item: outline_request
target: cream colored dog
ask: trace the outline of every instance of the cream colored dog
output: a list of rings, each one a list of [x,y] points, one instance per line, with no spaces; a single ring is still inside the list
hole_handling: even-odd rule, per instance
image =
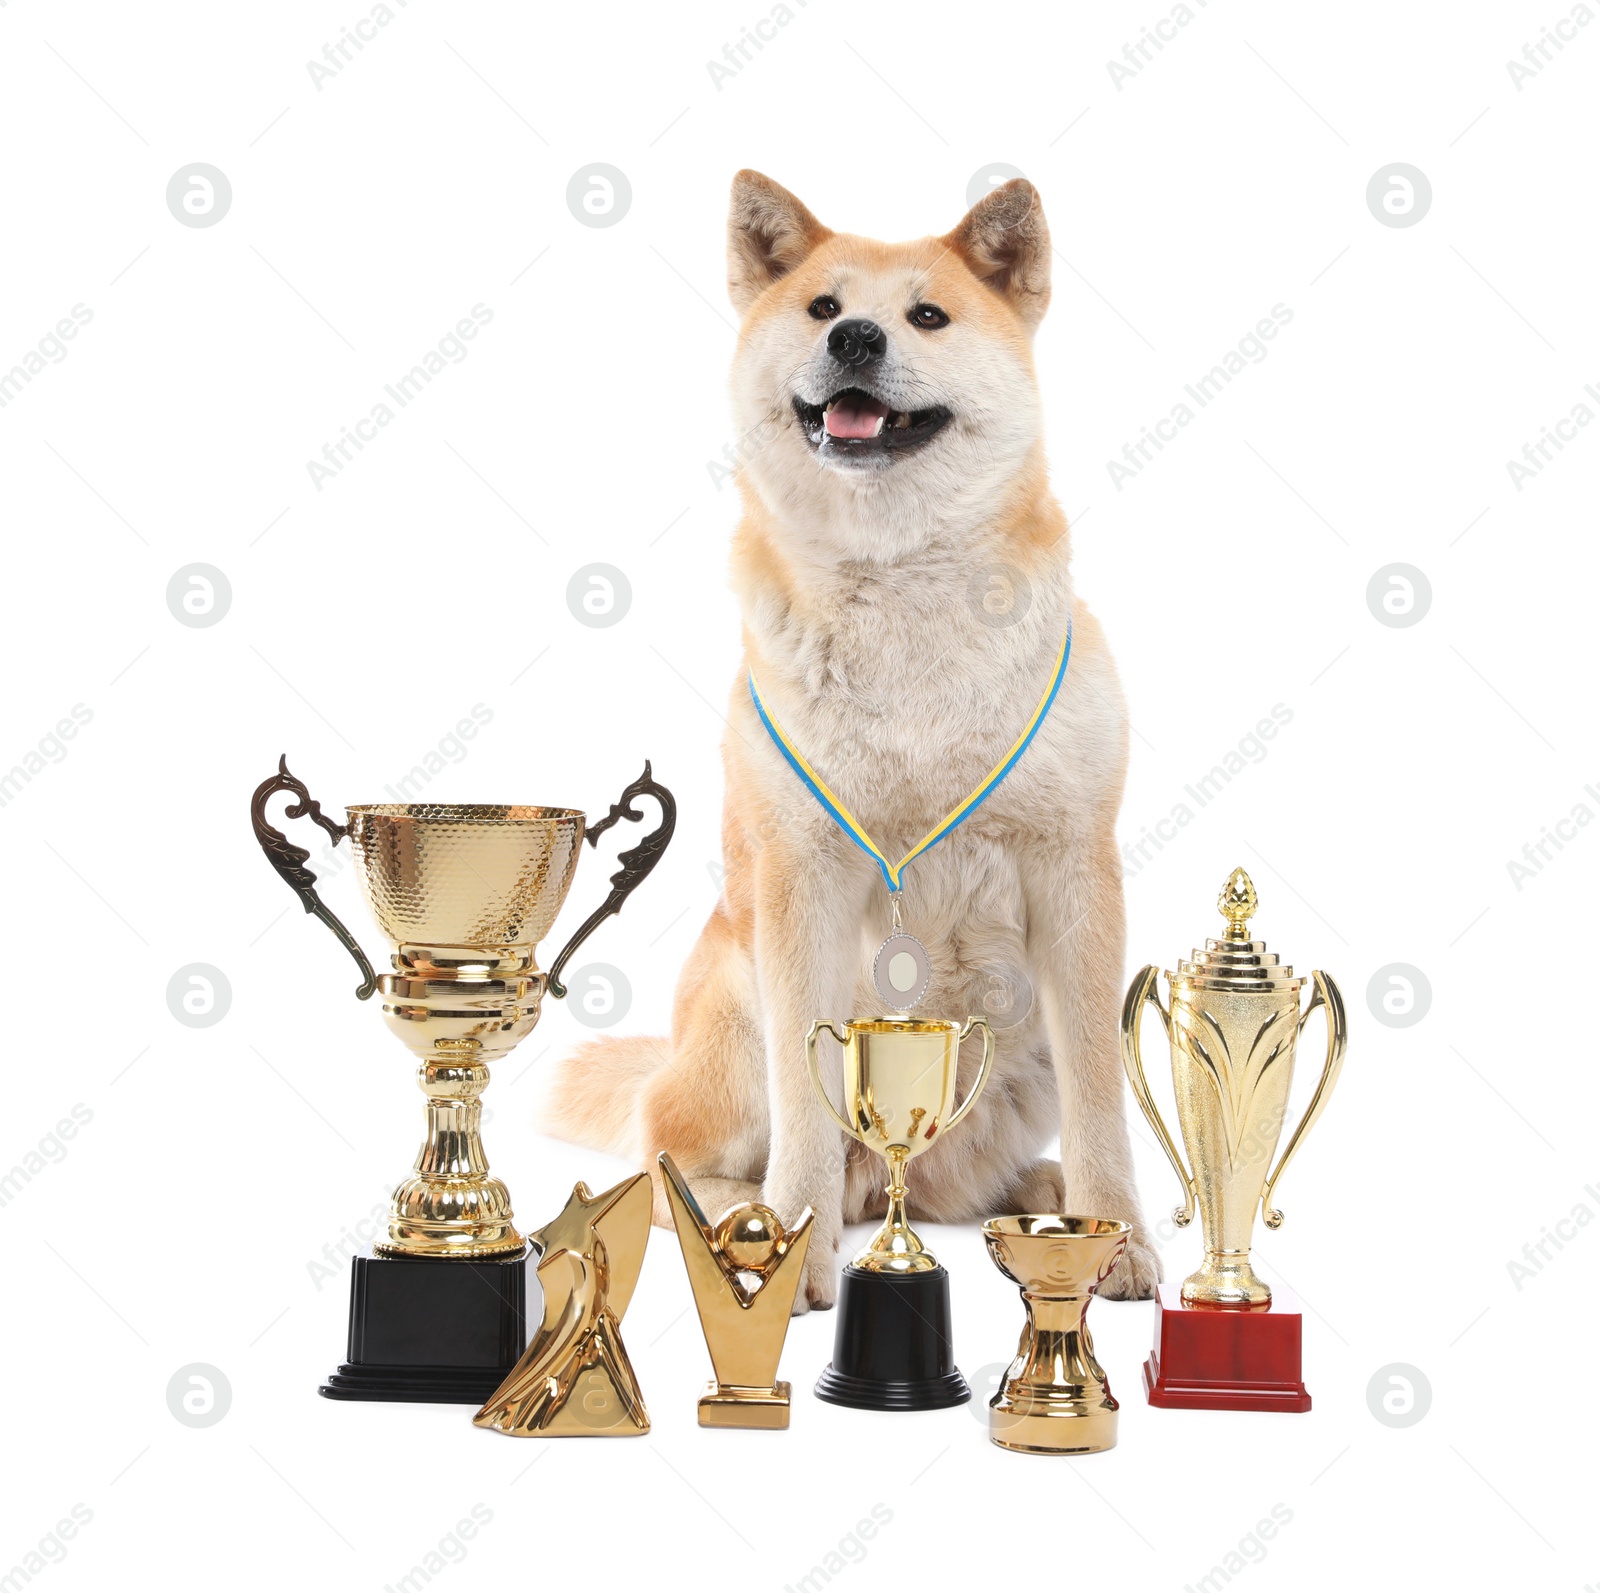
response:
[[[903,918],[929,949],[934,977],[920,1012],[953,1018],[986,1011],[998,1032],[993,1078],[962,1127],[917,1159],[909,1182],[912,1217],[965,1222],[1004,1212],[1065,1211],[1132,1220],[1135,1236],[1102,1295],[1147,1297],[1160,1274],[1134,1189],[1116,1035],[1125,943],[1120,861],[1114,835],[1126,763],[1126,707],[1101,629],[1071,588],[1066,519],[1049,492],[1031,340],[1049,302],[1050,241],[1039,198],[1023,179],[993,190],[948,235],[895,246],[828,231],[791,193],[748,170],[734,179],[728,245],[730,297],[744,318],[731,377],[745,511],[732,550],[747,660],[779,725],[887,854],[898,859],[979,783],[1022,732],[1047,685],[1071,616],[1071,660],[1052,712],[1018,765],[971,818],[906,870]],[[797,1310],[833,1305],[841,1225],[883,1213],[883,1161],[844,1137],[812,1092],[802,1042],[811,1021],[880,1011],[866,971],[889,926],[888,894],[876,866],[839,831],[779,755],[754,712],[742,666],[728,700],[723,892],[678,983],[671,1038],[603,1038],[583,1047],[555,1080],[545,1126],[648,1166],[669,1150],[708,1211],[759,1198],[787,1219],[811,1204],[817,1223]],[[976,1040],[961,1059],[963,1093],[978,1069]],[[1062,1161],[1040,1159],[1059,1131]]]

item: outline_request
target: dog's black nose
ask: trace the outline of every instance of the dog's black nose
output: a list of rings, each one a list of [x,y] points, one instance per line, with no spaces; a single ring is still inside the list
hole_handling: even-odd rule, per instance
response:
[[[838,364],[850,369],[860,369],[881,359],[886,351],[887,342],[884,332],[878,324],[868,319],[852,319],[837,322],[830,330],[827,342],[829,352]]]

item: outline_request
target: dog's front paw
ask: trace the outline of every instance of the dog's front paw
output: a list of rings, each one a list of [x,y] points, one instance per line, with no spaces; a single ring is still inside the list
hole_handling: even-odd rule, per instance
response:
[[[1003,1210],[1009,1213],[1058,1213],[1067,1210],[1061,1162],[1054,1160],[1041,1160],[1028,1167],[1007,1195]]]
[[[834,1253],[837,1248],[837,1240],[830,1244],[814,1235],[804,1265],[802,1280],[796,1294],[791,1314],[800,1315],[812,1310],[831,1310],[836,1303],[838,1287],[837,1266]]]
[[[1156,1284],[1163,1278],[1159,1254],[1142,1229],[1136,1227],[1124,1252],[1110,1276],[1097,1292],[1101,1298],[1140,1300],[1153,1298]]]

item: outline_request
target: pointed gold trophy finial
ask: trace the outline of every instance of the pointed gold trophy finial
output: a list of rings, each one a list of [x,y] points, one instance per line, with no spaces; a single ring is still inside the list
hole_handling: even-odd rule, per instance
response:
[[[1247,924],[1257,911],[1258,897],[1250,877],[1243,867],[1236,867],[1224,885],[1217,901],[1218,909],[1227,922],[1225,940],[1236,942],[1247,942],[1250,938]]]

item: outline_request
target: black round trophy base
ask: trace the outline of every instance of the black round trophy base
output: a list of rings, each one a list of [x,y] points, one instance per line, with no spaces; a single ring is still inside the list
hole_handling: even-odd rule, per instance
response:
[[[958,1369],[941,1378],[914,1382],[859,1379],[838,1373],[830,1365],[820,1376],[814,1387],[815,1396],[828,1403],[860,1409],[895,1411],[916,1411],[948,1408],[969,1402],[971,1396],[969,1387]]]
[[[941,1266],[929,1272],[901,1275],[866,1271],[851,1264],[843,1270],[833,1358],[814,1386],[816,1397],[830,1403],[860,1409],[907,1411],[944,1409],[968,1402],[972,1393],[954,1362],[951,1334],[948,1272]]]

